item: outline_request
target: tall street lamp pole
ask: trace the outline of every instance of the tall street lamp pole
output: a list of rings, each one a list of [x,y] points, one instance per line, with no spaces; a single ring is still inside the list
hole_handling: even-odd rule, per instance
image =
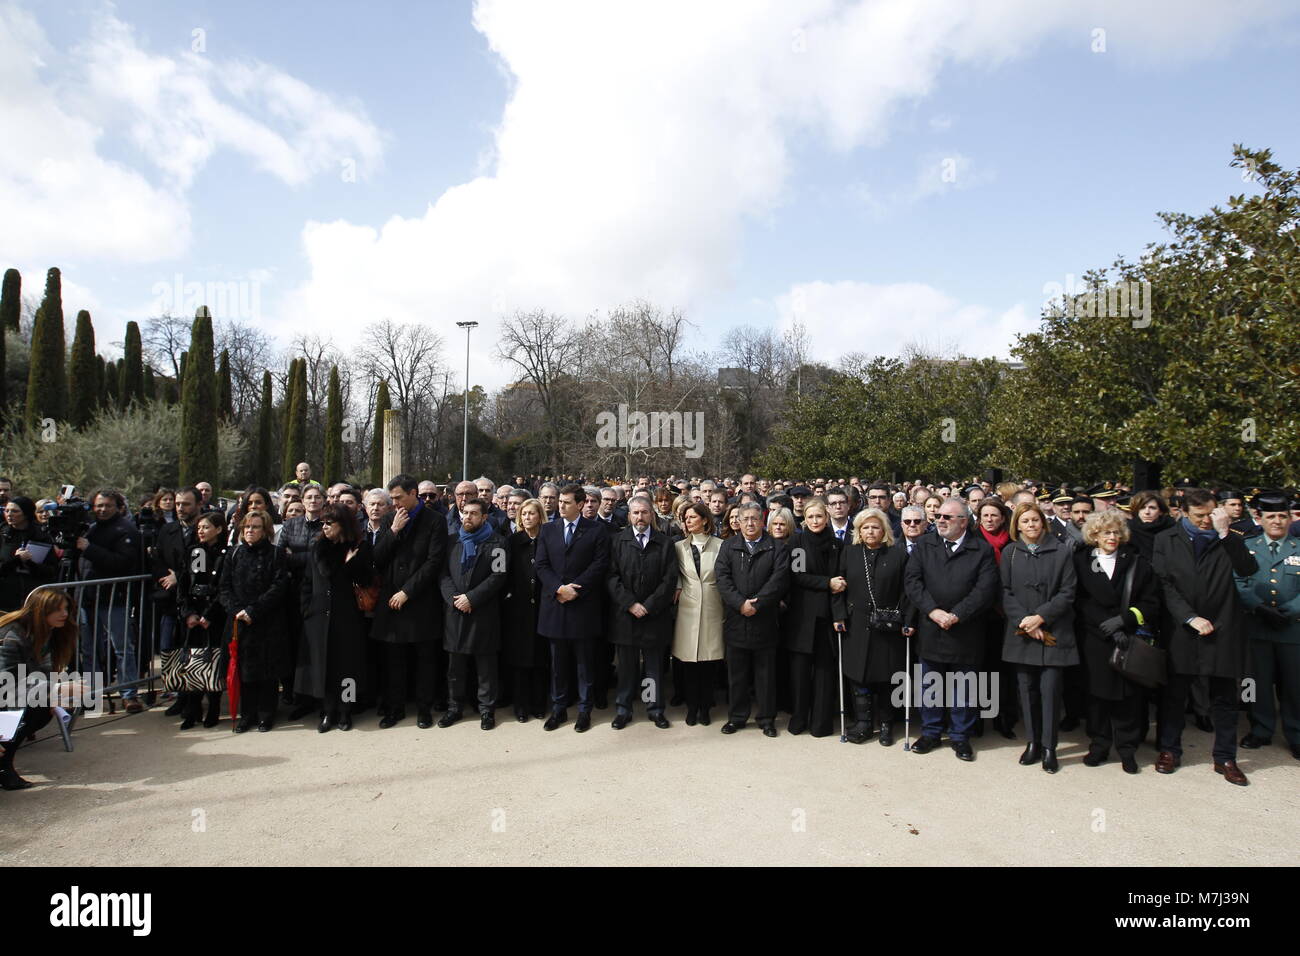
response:
[[[469,393],[470,333],[479,323],[475,321],[457,321],[457,326],[466,329],[466,369],[464,403],[463,480],[468,482],[468,433],[469,411]]]

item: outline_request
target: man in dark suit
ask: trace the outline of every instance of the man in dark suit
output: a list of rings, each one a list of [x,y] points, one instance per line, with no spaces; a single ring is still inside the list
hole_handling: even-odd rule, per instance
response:
[[[899,518],[901,533],[896,542],[895,546],[901,548],[907,555],[911,555],[920,539],[927,533],[929,523],[922,507],[914,505],[909,505],[901,509]]]
[[[970,513],[958,497],[945,499],[936,517],[936,534],[923,536],[917,543],[903,573],[906,594],[919,613],[919,654],[922,665],[922,736],[911,746],[914,753],[927,753],[939,745],[946,714],[950,717],[949,737],[957,758],[968,761],[975,759],[969,740],[979,714],[970,697],[984,653],[986,618],[996,600],[1000,585],[993,551],[980,534],[969,533]],[[925,692],[933,680],[939,680],[945,696],[941,706],[927,705]]]
[[[673,598],[678,579],[677,557],[673,539],[654,528],[652,506],[648,499],[639,496],[628,503],[631,524],[612,539],[610,570],[607,582],[612,608],[611,640],[616,649],[617,684],[616,701],[617,713],[612,725],[617,731],[630,723],[636,692],[641,687],[642,657],[644,652],[644,672],[648,685],[647,713],[658,729],[666,729],[671,725],[664,715],[663,672],[665,649],[673,634]]]
[[[1184,493],[1185,517],[1153,538],[1152,565],[1160,582],[1164,606],[1164,632],[1168,655],[1169,675],[1160,697],[1157,773],[1174,773],[1181,761],[1186,704],[1194,679],[1207,676],[1214,736],[1213,754],[1214,770],[1234,785],[1245,786],[1249,781],[1236,764],[1237,748],[1236,730],[1241,678],[1246,672],[1249,647],[1234,575],[1249,577],[1259,568],[1243,537],[1230,531],[1231,517],[1208,490],[1193,488]]]
[[[594,518],[605,523],[609,532],[613,535],[628,525],[627,517],[619,514],[617,509],[618,497],[618,491],[614,488],[604,488],[600,490],[599,505]]]
[[[729,688],[729,719],[721,732],[732,735],[746,725],[751,711],[751,685],[756,699],[757,721],[765,736],[776,737],[776,654],[780,633],[780,603],[790,587],[789,549],[763,532],[761,505],[750,501],[738,508],[741,533],[724,540],[714,566],[718,590],[724,606],[723,632]]]
[[[535,569],[541,584],[542,602],[538,622],[538,632],[550,640],[552,653],[552,713],[543,726],[546,731],[555,730],[567,720],[566,704],[570,696],[569,673],[576,656],[579,711],[575,731],[589,731],[594,703],[595,643],[603,628],[601,597],[609,564],[609,536],[602,524],[580,517],[586,494],[579,484],[567,484],[558,494],[558,519],[544,524],[536,544]]]
[[[427,728],[433,725],[432,711],[438,703],[437,697],[445,686],[446,654],[442,647],[443,615],[438,583],[445,565],[448,542],[445,517],[422,503],[417,494],[418,482],[413,476],[402,474],[389,481],[388,489],[395,511],[384,516],[374,544],[374,564],[382,582],[371,637],[387,646],[385,715],[378,725],[386,730],[404,718],[410,657],[413,647],[419,727]]]
[[[439,727],[450,727],[461,718],[461,700],[466,696],[469,659],[474,658],[477,677],[477,701],[483,731],[495,728],[495,709],[498,690],[498,658],[501,642],[501,606],[499,598],[506,584],[508,570],[505,543],[486,520],[488,505],[482,498],[472,498],[460,503],[461,524],[448,552],[446,565],[440,580],[440,590],[446,606],[444,648],[449,653],[448,676],[448,708],[438,723]]]

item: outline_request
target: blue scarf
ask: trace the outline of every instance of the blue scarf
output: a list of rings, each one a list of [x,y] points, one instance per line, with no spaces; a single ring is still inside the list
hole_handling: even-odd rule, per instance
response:
[[[460,542],[462,546],[462,571],[468,570],[473,564],[476,558],[478,546],[484,542],[493,532],[492,526],[487,521],[475,532],[468,534],[462,524],[458,532]]]
[[[1216,530],[1202,530],[1198,528],[1187,518],[1183,516],[1181,523],[1184,530],[1188,535],[1194,548],[1195,557],[1198,561],[1209,547],[1220,538]]]

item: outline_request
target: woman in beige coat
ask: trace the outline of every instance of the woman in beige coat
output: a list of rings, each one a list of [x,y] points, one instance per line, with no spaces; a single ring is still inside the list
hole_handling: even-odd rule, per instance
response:
[[[687,506],[682,518],[688,536],[675,543],[678,558],[680,587],[676,597],[677,609],[672,654],[682,665],[687,706],[686,724],[709,724],[715,683],[715,662],[724,659],[723,607],[714,575],[714,567],[722,542],[713,535],[713,518],[705,504],[696,502]]]

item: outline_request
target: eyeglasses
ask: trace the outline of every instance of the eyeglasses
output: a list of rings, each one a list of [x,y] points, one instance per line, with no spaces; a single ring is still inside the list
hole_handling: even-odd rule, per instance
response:
[[[965,517],[962,515],[949,515],[941,513],[936,516],[936,521],[943,520],[941,521],[961,520]]]
[[[905,525],[918,525],[924,523],[924,519],[902,519],[901,523]]]

